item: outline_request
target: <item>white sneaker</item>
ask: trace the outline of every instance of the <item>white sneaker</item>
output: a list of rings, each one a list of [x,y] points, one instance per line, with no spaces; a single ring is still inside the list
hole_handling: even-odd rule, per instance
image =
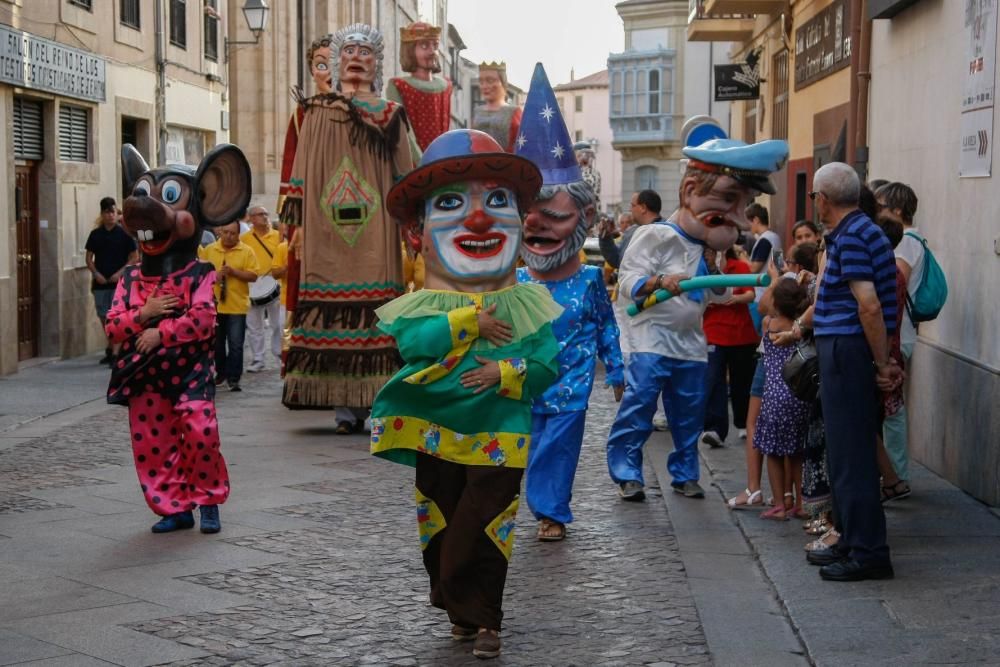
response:
[[[723,443],[719,435],[713,431],[705,431],[701,438],[701,442],[708,444],[712,448],[719,448],[723,446]]]
[[[654,430],[659,431],[668,431],[668,423],[666,417],[655,416],[652,421],[653,426]]]
[[[738,432],[738,437],[744,441],[747,437],[747,431],[744,427],[744,429],[739,429]]]
[[[262,371],[266,368],[263,361],[254,361],[246,368],[247,372],[254,373]]]

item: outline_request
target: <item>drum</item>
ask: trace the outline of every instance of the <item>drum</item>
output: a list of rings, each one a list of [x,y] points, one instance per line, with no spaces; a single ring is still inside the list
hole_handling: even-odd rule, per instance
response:
[[[257,280],[249,285],[250,297],[251,304],[255,306],[260,306],[269,304],[280,296],[280,283],[269,273],[257,277]]]

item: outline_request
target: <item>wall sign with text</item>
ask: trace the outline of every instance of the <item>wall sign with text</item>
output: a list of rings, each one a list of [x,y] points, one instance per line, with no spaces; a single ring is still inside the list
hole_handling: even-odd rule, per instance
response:
[[[106,101],[106,60],[102,57],[18,30],[4,25],[0,25],[0,81],[22,87],[95,102]]]
[[[759,66],[751,66],[747,63],[714,65],[715,84],[714,101],[718,102],[740,100],[757,100],[760,95],[760,75]]]
[[[794,74],[796,91],[809,85],[849,65],[851,52],[850,21],[850,12],[847,0],[837,0],[822,10],[795,30],[795,67]]]

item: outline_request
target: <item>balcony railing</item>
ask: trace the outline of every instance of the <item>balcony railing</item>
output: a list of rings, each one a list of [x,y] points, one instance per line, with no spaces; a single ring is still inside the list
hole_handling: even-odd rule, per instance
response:
[[[780,12],[787,7],[788,0],[705,0],[704,7],[706,14],[710,16],[727,15],[769,15]]]
[[[673,115],[676,56],[676,50],[658,48],[641,51],[630,51],[609,55],[608,62],[609,78],[609,118],[615,145],[626,143],[660,144],[676,140],[676,130]]]
[[[747,40],[753,36],[755,22],[753,13],[721,13],[721,11],[710,11],[708,5],[718,6],[719,2],[710,0],[689,0],[689,17],[687,35],[688,41],[696,41],[723,42],[732,41],[739,42]],[[734,0],[730,0],[725,6],[733,4]]]

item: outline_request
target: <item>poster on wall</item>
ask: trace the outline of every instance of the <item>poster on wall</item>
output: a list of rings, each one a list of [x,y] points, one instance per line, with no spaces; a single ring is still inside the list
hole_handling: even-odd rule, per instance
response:
[[[961,109],[962,116],[961,123],[960,177],[991,177],[994,110],[997,33],[997,0],[965,0],[966,71],[964,75]]]

